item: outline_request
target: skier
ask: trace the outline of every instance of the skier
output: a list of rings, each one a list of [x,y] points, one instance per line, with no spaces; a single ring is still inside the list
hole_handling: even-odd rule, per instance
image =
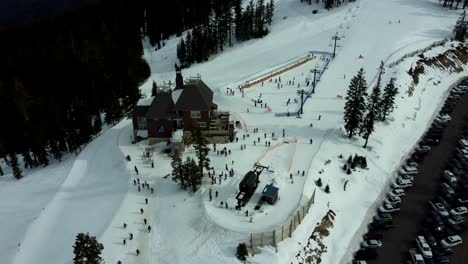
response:
[[[137,178],[137,184],[140,184],[140,180],[141,179]],[[136,166],[135,167],[136,169]]]
[[[310,144],[314,143],[313,142],[313,139],[310,139]]]
[[[126,229],[127,225],[126,223],[123,223],[123,228]]]
[[[290,178],[292,181],[292,173],[290,173]]]
[[[144,212],[143,208],[140,208],[140,213],[143,214]]]
[[[136,254],[138,257],[140,253],[139,249],[136,249]]]
[[[126,245],[126,239],[123,239],[123,245]]]
[[[305,176],[305,171],[302,171],[302,176]]]
[[[152,168],[154,168],[154,162],[153,160],[151,164]]]
[[[145,217],[144,219],[144,223],[146,226],[147,223],[147,219]]]
[[[131,233],[129,233],[129,240],[132,240],[133,238],[133,234]]]
[[[120,260],[116,263],[118,264],[122,264],[122,262]]]
[[[284,138],[285,136],[285,129],[282,129],[282,134]]]
[[[215,196],[217,199],[218,195],[218,191],[215,191]]]
[[[228,204],[229,203],[225,202],[225,208],[228,209]]]
[[[321,120],[321,115],[319,115],[318,120]]]
[[[142,191],[141,190],[140,186],[138,186],[138,192]]]
[[[151,232],[151,226],[149,224],[148,228],[148,232]]]
[[[154,191],[153,187],[152,189],[151,187],[151,193],[155,192]]]
[[[136,166],[135,165],[134,169],[136,173],[137,176],[138,174],[138,170]]]
[[[136,181],[137,180],[133,179],[133,184],[136,185]]]

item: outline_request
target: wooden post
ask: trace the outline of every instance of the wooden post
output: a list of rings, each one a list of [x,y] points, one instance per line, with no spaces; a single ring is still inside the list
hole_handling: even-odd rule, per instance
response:
[[[292,232],[293,220],[291,219],[289,231],[289,236],[291,239],[292,235]]]
[[[281,233],[281,241],[285,240],[284,239],[284,225],[282,225],[281,228],[282,228]]]
[[[264,232],[262,232],[261,235],[261,246],[264,246]]]
[[[276,238],[276,229],[274,229],[273,232],[273,245],[275,248],[275,249],[277,253]]]
[[[253,240],[253,236],[251,232],[250,237],[251,250],[251,254],[254,255],[254,249]]]

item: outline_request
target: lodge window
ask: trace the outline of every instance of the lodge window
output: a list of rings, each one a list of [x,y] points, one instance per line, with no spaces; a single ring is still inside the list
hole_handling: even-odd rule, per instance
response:
[[[191,111],[191,118],[196,119],[201,118],[201,114],[200,111]]]
[[[142,117],[139,117],[138,120],[138,129],[141,130],[146,130],[147,128],[147,122],[146,118]]]

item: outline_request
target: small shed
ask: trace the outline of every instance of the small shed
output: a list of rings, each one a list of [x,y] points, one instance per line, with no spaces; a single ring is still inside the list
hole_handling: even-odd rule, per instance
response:
[[[269,185],[266,185],[262,192],[262,199],[271,205],[275,204],[278,198],[278,194],[279,188],[276,187],[271,184],[267,184]]]
[[[239,184],[239,188],[241,192],[243,192],[249,197],[254,193],[258,185],[259,179],[258,175],[257,173],[253,171],[249,171],[244,177]]]

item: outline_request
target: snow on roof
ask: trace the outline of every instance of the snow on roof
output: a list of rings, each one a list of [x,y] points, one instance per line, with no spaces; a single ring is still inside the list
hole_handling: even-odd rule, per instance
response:
[[[184,89],[179,89],[172,92],[172,99],[174,103],[175,104],[176,104],[183,90]]]
[[[177,129],[177,130],[173,132],[171,138],[171,142],[175,142],[180,143],[183,141],[183,130],[181,129]]]
[[[154,98],[155,97],[146,97],[148,98],[143,98],[138,101],[137,106],[150,106]]]
[[[143,138],[147,138],[148,136],[148,131],[146,130],[138,130],[137,132],[137,136],[139,136]]]

